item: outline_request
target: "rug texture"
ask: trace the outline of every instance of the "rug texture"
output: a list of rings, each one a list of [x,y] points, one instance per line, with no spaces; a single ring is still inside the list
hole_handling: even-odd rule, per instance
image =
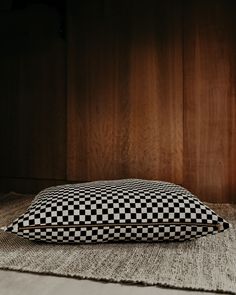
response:
[[[86,278],[105,281],[129,283],[141,283],[147,285],[155,285],[176,288],[230,293],[236,295],[236,205],[222,204],[207,204],[214,210],[234,226],[225,232],[213,236],[209,235],[192,241],[168,243],[115,243],[111,244],[70,245],[38,243],[22,239],[12,234],[0,232],[0,269],[15,270],[35,273],[50,274],[79,278]],[[34,196],[24,196],[13,193],[0,197],[0,226],[5,226],[26,209]]]

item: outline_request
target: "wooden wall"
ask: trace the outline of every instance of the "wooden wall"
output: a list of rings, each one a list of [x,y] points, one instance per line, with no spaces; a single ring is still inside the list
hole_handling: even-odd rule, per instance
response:
[[[105,179],[133,177],[152,179],[168,179],[175,182],[182,182],[182,149],[183,133],[182,52],[181,7],[174,1],[148,1],[149,5],[144,1],[107,1],[105,5],[100,7],[101,1],[90,1],[88,6],[87,1],[72,1],[68,11],[72,11],[68,31],[68,125],[68,179],[81,181],[97,179]]]
[[[235,90],[236,74],[236,24],[234,18],[236,10],[233,0],[192,0],[186,1],[176,0],[113,0],[67,0],[66,39],[62,39],[58,33],[58,15],[53,7],[42,6],[31,6],[26,9],[2,14],[0,20],[1,28],[0,33],[4,46],[0,46],[1,60],[0,76],[1,96],[1,119],[0,134],[2,141],[0,157],[0,183],[2,190],[37,191],[46,186],[67,182],[134,177],[165,180],[182,184],[198,195],[201,199],[214,202],[236,202],[236,94]]]
[[[44,5],[35,5],[17,10],[0,12],[0,52],[1,56],[0,63],[0,101],[1,119],[0,130],[1,146],[0,161],[1,165],[0,176],[7,178],[36,179],[65,179],[66,175],[65,171],[66,163],[65,159],[66,153],[66,125],[65,66],[65,43],[59,38],[58,29],[58,15],[55,10]]]
[[[236,202],[236,17],[236,2],[231,0],[221,1],[210,0],[206,1],[186,1],[184,8],[184,126],[184,184],[190,189],[207,200]]]

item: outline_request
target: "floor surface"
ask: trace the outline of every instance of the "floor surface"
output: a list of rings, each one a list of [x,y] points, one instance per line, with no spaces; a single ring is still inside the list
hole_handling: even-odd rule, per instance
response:
[[[71,295],[112,295],[165,295],[212,295],[220,293],[190,291],[188,290],[180,290],[165,288],[161,288],[154,286],[127,285],[116,283],[106,283],[89,280],[80,280],[76,279],[52,276],[9,271],[0,270],[0,295],[64,295],[66,294]]]

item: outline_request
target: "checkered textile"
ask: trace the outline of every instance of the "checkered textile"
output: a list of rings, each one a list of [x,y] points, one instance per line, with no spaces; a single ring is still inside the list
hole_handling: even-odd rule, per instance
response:
[[[128,180],[102,181],[78,184],[73,184],[51,187],[42,191],[36,196],[28,210],[5,229],[5,231],[15,233],[19,236],[33,240],[37,240],[49,242],[76,243],[108,242],[125,241],[181,241],[219,232],[228,228],[229,224],[201,202],[188,191],[182,187],[174,184],[160,181],[151,181],[135,179],[126,179]]]

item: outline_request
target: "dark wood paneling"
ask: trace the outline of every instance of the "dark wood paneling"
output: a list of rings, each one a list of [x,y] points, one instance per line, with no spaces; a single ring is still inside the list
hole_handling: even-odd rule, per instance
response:
[[[59,34],[59,16],[55,10],[44,5],[34,6],[12,12],[1,12],[0,23],[0,83],[1,91],[0,108],[1,112],[0,136],[1,140],[0,167],[0,190],[15,190],[23,192],[36,192],[47,186],[73,181],[86,181],[98,179],[111,179],[133,177],[168,180],[182,184],[204,200],[215,202],[236,202],[236,102],[236,45],[235,0],[209,0],[174,1],[142,0],[80,0],[68,0],[67,35],[67,70],[65,66],[65,45]],[[65,78],[67,74],[67,99],[65,91]]]
[[[68,145],[68,179],[75,180],[87,180],[135,177],[151,179],[163,179],[180,183],[182,179],[182,115],[182,54],[181,1],[69,1],[68,18]]]
[[[28,193],[37,193],[44,189],[48,187],[69,183],[65,180],[55,180],[51,179],[29,178],[31,177],[25,178],[5,177],[0,177],[0,192],[7,192]]]
[[[4,176],[23,177],[65,179],[65,171],[66,140],[65,119],[66,114],[65,79],[65,41],[60,38],[59,34],[60,18],[55,10],[44,5],[33,5],[26,8],[14,11],[1,12],[0,23],[0,37],[1,41],[0,52],[0,79],[1,97],[0,102],[1,116],[0,133],[1,143],[0,164],[0,175]]]
[[[236,201],[236,154],[235,150],[236,144],[236,23],[235,18],[236,8],[235,1],[214,1],[201,1],[185,1],[184,69],[184,184],[201,198],[205,200],[217,202],[227,202]]]

